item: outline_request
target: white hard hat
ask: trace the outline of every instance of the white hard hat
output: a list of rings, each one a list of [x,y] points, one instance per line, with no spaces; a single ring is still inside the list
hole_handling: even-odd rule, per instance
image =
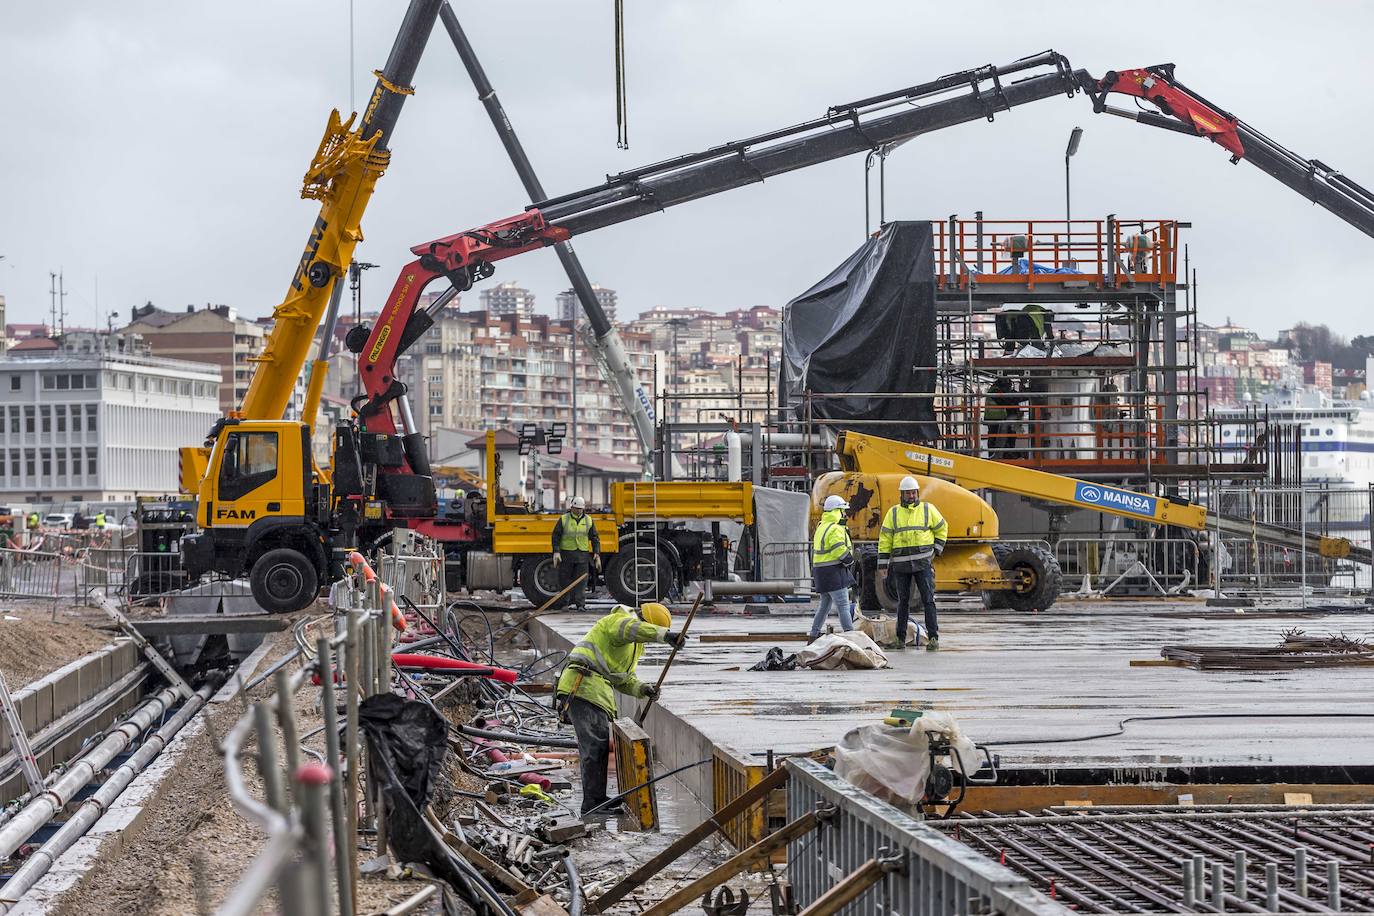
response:
[[[823,506],[824,511],[829,511],[837,509],[848,509],[849,505],[843,497],[838,495],[830,495],[825,500]]]
[[[899,483],[899,491],[915,491],[919,492],[919,485],[917,480],[911,476],[904,476]]]
[[[580,496],[576,496],[570,501],[571,508],[578,509],[584,509],[586,504],[584,498]]]

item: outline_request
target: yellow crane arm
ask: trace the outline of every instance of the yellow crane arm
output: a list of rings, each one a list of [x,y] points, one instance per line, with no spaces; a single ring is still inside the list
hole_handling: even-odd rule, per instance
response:
[[[991,489],[1045,501],[1129,518],[1199,530],[1207,527],[1207,514],[1204,507],[1074,478],[948,451],[851,432],[842,432],[835,449],[845,470],[872,473],[908,473],[945,479],[971,490]]]

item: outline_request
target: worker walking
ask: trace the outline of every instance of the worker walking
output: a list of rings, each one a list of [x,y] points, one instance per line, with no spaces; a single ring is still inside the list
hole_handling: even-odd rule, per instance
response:
[[[103,530],[106,526],[106,513],[102,510],[97,512],[94,518],[94,527],[98,530]]]
[[[559,586],[561,590],[580,577],[584,577],[564,601],[564,605],[571,604],[579,611],[586,611],[586,578],[592,565],[599,571],[601,565],[599,536],[594,521],[585,513],[585,500],[578,495],[571,500],[569,511],[560,517],[552,532],[553,561],[559,573]]]
[[[556,687],[556,705],[563,720],[573,726],[578,744],[582,797],[581,812],[584,816],[605,803],[611,722],[618,715],[614,692],[638,698],[657,699],[657,690],[654,685],[642,682],[634,674],[646,643],[665,643],[680,647],[685,641],[685,635],[671,631],[671,615],[664,605],[651,601],[636,611],[625,605],[616,605],[609,614],[599,619],[570,652]]]
[[[847,632],[854,629],[848,590],[854,582],[852,571],[854,561],[852,541],[845,522],[845,513],[849,507],[847,501],[839,495],[829,495],[824,502],[822,515],[813,536],[812,564],[815,590],[819,596],[818,607],[810,629],[808,643],[818,638],[832,607],[837,611],[842,628]]]
[[[887,511],[880,530],[878,546],[878,564],[880,569],[886,569],[888,578],[893,584],[898,598],[896,642],[884,647],[905,649],[913,581],[923,602],[928,651],[939,649],[933,559],[942,553],[946,542],[948,525],[937,508],[919,499],[919,484],[914,477],[906,476],[899,482],[900,502]]]

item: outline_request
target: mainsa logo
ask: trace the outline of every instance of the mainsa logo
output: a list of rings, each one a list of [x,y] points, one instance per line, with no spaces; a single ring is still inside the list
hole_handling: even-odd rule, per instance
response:
[[[1076,485],[1074,500],[1082,504],[1104,507],[1150,517],[1155,516],[1157,499],[1152,496],[1081,482]]]

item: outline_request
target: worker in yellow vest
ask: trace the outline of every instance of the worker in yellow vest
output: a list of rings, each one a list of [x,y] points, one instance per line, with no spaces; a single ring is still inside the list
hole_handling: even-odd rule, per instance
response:
[[[582,580],[564,600],[564,605],[571,604],[579,611],[586,611],[586,577],[593,566],[599,571],[601,562],[599,537],[594,521],[585,513],[585,500],[578,495],[571,500],[569,512],[560,517],[552,532],[553,561],[559,573],[559,588],[563,589],[583,575]]]
[[[680,647],[685,641],[685,634],[672,632],[670,611],[660,603],[650,602],[635,610],[625,605],[616,605],[611,612],[598,620],[570,652],[556,686],[556,706],[562,719],[573,726],[577,738],[582,795],[581,813],[585,815],[605,804],[611,723],[618,714],[614,693],[618,692],[636,698],[657,699],[657,688],[638,679],[634,673],[647,643],[666,643]]]
[[[919,483],[914,477],[906,476],[899,483],[900,503],[889,509],[883,520],[879,535],[878,550],[878,566],[893,584],[898,599],[896,640],[883,648],[905,649],[912,587],[914,582],[924,606],[924,616],[928,650],[935,651],[939,648],[933,559],[942,553],[946,543],[948,526],[944,518],[934,506],[919,499]]]
[[[96,513],[94,520],[94,527],[99,530],[103,530],[105,528],[107,523],[106,518],[106,514],[103,510]]]
[[[838,495],[829,495],[823,503],[823,513],[813,536],[812,564],[815,590],[819,596],[818,607],[809,632],[808,644],[818,638],[832,606],[836,609],[843,630],[849,631],[854,629],[849,597],[849,588],[853,583],[852,567],[854,563],[852,541],[845,523],[845,513],[849,506],[846,500]]]

